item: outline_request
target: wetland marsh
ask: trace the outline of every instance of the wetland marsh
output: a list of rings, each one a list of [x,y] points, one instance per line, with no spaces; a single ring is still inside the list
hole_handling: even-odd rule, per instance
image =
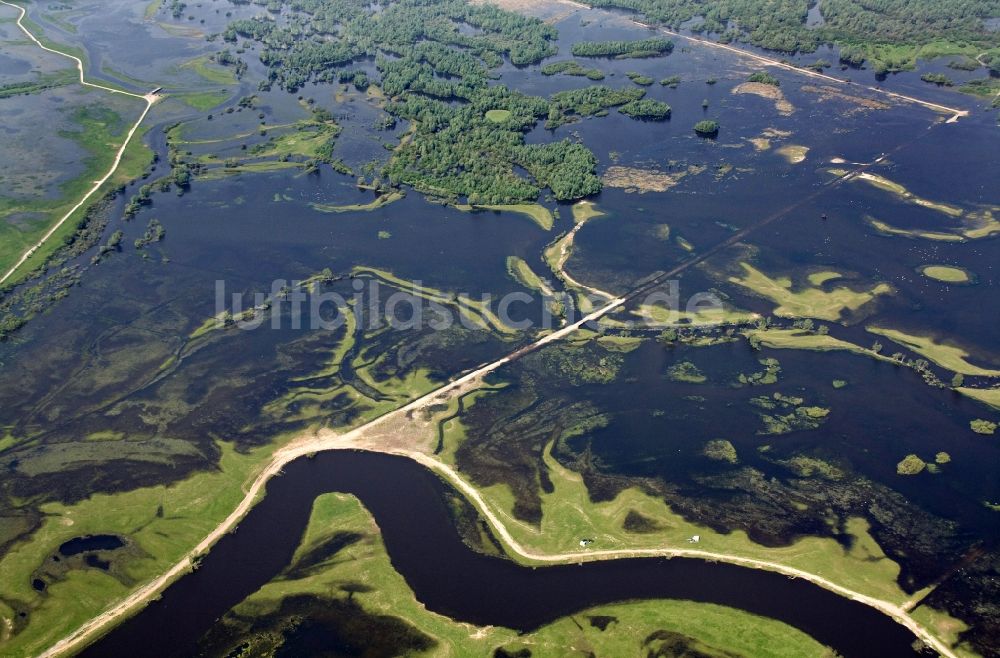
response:
[[[142,92],[163,87],[111,195],[26,283],[3,291],[0,351],[0,654],[39,655],[176,565],[228,517],[280,450],[312,437],[338,437],[385,417],[357,440],[365,450],[418,454],[457,473],[519,544],[539,554],[690,548],[797,568],[899,609],[957,656],[999,652],[1000,444],[981,429],[999,420],[996,271],[999,198],[990,170],[1000,146],[996,121],[977,98],[922,84],[916,72],[848,87],[768,66],[777,85],[751,81],[761,61],[678,37],[669,49],[625,13],[549,3],[530,9],[550,22],[451,0],[426,4],[434,20],[415,21],[417,3],[310,5],[312,11],[218,2],[172,10],[169,3],[79,1],[69,10],[28,4],[29,25],[81,56],[91,79]],[[91,635],[64,650],[123,656],[172,633],[175,653],[314,652],[363,646],[358,635],[377,628],[379,653],[517,650],[555,656],[568,643],[602,650],[691,646],[707,655],[756,655],[784,634],[790,655],[820,655],[829,646],[845,655],[912,655],[913,633],[882,612],[807,582],[731,564],[639,558],[529,569],[464,493],[402,456],[323,451],[287,464],[247,516],[153,603],[87,650]],[[57,62],[17,40],[9,7],[0,7],[2,83],[32,82],[47,88],[0,100],[5,112],[2,176],[3,259],[18,252],[91,173],[90,147],[119,140],[137,108],[70,87]],[[398,331],[387,308],[370,303],[373,290],[411,295],[457,320],[442,331],[429,315]],[[488,363],[490,373],[404,414],[397,409]],[[535,342],[618,298],[621,305],[554,342]],[[958,120],[884,92],[915,95],[972,113]],[[288,302],[300,294],[321,304],[303,328]],[[668,312],[701,292],[719,302],[710,312]],[[325,19],[343,27],[343,47],[324,49]],[[52,104],[56,119],[32,146],[37,114]],[[718,634],[731,623],[762,639],[741,644]],[[690,127],[702,119],[719,122],[718,136],[702,140]],[[652,122],[636,116],[646,100],[670,114]],[[317,540],[312,513],[340,530]],[[515,293],[527,296],[505,315],[497,304]],[[361,564],[350,578],[342,572],[345,554]],[[17,168],[29,147],[47,155]]]

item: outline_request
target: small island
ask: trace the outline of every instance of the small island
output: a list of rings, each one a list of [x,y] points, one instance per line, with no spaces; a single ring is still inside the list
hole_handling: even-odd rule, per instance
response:
[[[582,41],[573,45],[571,51],[573,56],[580,57],[612,57],[618,59],[653,57],[670,54],[674,47],[673,42],[660,38],[649,38],[651,39],[639,40]]]
[[[966,269],[950,265],[926,265],[918,268],[919,273],[931,279],[946,283],[955,284],[971,284],[976,282],[975,275]]]
[[[634,119],[650,120],[655,121],[662,121],[670,118],[672,110],[670,105],[659,101],[648,99],[642,99],[629,102],[617,108],[619,112]]]
[[[716,137],[720,128],[719,122],[712,120],[702,120],[695,124],[694,130],[699,136],[706,137]]]

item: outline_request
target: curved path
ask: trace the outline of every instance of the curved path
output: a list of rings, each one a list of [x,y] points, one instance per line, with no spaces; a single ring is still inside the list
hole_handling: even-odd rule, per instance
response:
[[[141,95],[93,83],[87,82],[84,76],[84,68],[82,60],[75,56],[47,47],[26,28],[22,22],[26,15],[26,8],[4,0],[0,0],[0,4],[15,8],[21,12],[16,21],[19,29],[41,49],[73,60],[76,64],[81,85],[146,101],[146,107],[130,130],[117,152],[110,168],[103,178],[94,182],[92,186],[76,204],[48,230],[38,242],[29,248],[9,270],[0,277],[0,285],[8,280],[45,242],[105,184],[117,170],[128,146],[153,105],[160,97],[154,92]]]
[[[406,456],[435,471],[457,488],[475,505],[510,552],[529,562],[551,564],[639,557],[688,557],[705,559],[772,571],[807,581],[878,610],[907,628],[918,638],[946,658],[958,658],[950,648],[906,613],[904,607],[854,591],[816,574],[774,562],[689,548],[625,549],[551,554],[535,552],[519,543],[477,490],[448,465],[427,454],[405,448],[364,445],[365,436],[381,427],[412,418],[415,412],[440,403],[455,395],[479,387],[484,376],[530,352],[563,338],[625,305],[628,301],[745,237],[747,233],[784,216],[791,210],[856,174],[850,171],[803,200],[735,234],[729,239],[667,272],[628,294],[610,299],[608,303],[577,321],[547,335],[506,356],[485,365],[372,421],[340,435],[328,430],[299,438],[277,451],[248,484],[244,497],[238,506],[192,550],[166,571],[40,654],[44,658],[64,655],[78,650],[106,631],[118,620],[132,614],[155,598],[173,581],[191,570],[196,560],[224,535],[234,529],[262,495],[267,482],[292,461],[320,451],[351,449],[364,449]],[[39,47],[76,60],[82,84],[143,99],[147,107],[119,152],[113,168],[74,209],[78,209],[114,172],[129,141],[158,97],[152,93],[141,96],[84,81],[82,62],[77,58],[45,47],[20,24],[26,10],[5,0],[1,4],[16,7],[22,12],[17,24]],[[729,46],[682,35],[677,36],[732,51],[766,63],[843,84],[857,84],[790,65]],[[951,123],[968,112],[873,88],[875,92],[893,96],[940,111],[953,112]],[[54,231],[57,226],[17,264],[23,263]],[[570,0],[557,0],[586,8]],[[10,271],[0,281],[10,277]]]
[[[281,472],[284,466],[297,459],[328,450],[363,449],[406,456],[439,473],[465,495],[475,505],[510,552],[529,562],[551,564],[636,557],[694,557],[773,571],[805,580],[878,610],[905,626],[918,638],[946,658],[957,658],[950,648],[915,620],[901,607],[849,589],[818,575],[773,562],[688,548],[628,549],[551,554],[535,552],[519,543],[477,490],[448,465],[427,454],[407,448],[365,445],[364,437],[386,426],[413,418],[417,412],[439,404],[453,396],[480,386],[484,376],[530,352],[563,338],[619,308],[647,287],[613,299],[606,305],[575,322],[549,334],[506,356],[485,365],[378,418],[343,434],[327,430],[301,437],[277,451],[249,485],[240,504],[190,552],[168,570],[42,653],[41,658],[53,658],[78,650],[107,630],[116,621],[132,614],[155,598],[173,581],[191,570],[197,559],[225,534],[233,530],[259,499],[268,481]],[[745,235],[741,232],[715,249],[682,264],[653,281],[653,286],[665,277],[671,277]],[[758,225],[785,215],[788,211],[781,211]],[[845,180],[853,171],[837,181]]]
[[[529,353],[559,340],[621,308],[627,303],[745,238],[748,234],[779,219],[890,156],[891,151],[824,184],[811,194],[743,229],[706,251],[687,260],[570,324],[546,335],[493,362],[488,363],[369,422],[340,435],[328,429],[301,436],[279,449],[247,485],[245,496],[234,510],[195,547],[161,575],[147,583],[40,654],[41,658],[53,658],[77,651],[107,631],[117,621],[135,613],[158,596],[172,582],[191,570],[198,559],[224,535],[233,530],[263,494],[266,483],[292,461],[321,451],[358,449],[406,456],[430,468],[453,484],[476,506],[511,553],[526,561],[549,564],[637,557],[672,556],[708,559],[742,566],[769,570],[805,580],[882,612],[907,628],[918,638],[946,658],[959,658],[948,646],[910,616],[904,607],[851,590],[819,575],[774,562],[687,548],[627,549],[549,554],[537,553],[519,543],[477,490],[451,467],[435,458],[399,442],[418,412],[443,403],[456,396],[480,387],[485,376]]]

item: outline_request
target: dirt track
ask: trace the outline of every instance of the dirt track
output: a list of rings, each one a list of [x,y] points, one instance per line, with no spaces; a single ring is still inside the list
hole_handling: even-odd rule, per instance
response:
[[[41,239],[27,250],[20,258],[0,279],[0,285],[11,277],[38,249],[42,247],[63,224],[75,213],[108,181],[118,168],[128,146],[153,105],[160,97],[152,93],[141,95],[85,81],[83,63],[78,57],[47,47],[26,28],[22,22],[26,14],[25,8],[4,0],[0,0],[0,4],[18,9],[20,14],[16,22],[18,27],[31,41],[44,50],[75,61],[81,85],[131,97],[145,101],[146,107],[128,133],[120,147],[110,168],[103,178],[94,182],[92,186],[76,204],[47,231]]]

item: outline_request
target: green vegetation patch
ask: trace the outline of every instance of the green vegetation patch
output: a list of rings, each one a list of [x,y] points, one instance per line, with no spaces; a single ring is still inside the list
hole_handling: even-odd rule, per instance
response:
[[[645,95],[645,90],[633,87],[626,87],[615,89],[601,85],[593,85],[585,88],[558,92],[551,97],[545,127],[549,129],[554,129],[564,124],[575,120],[579,117],[597,116],[611,108],[642,99]]]
[[[759,363],[764,366],[764,370],[750,374],[741,373],[738,377],[738,383],[741,385],[769,385],[777,383],[781,369],[780,362],[776,359],[768,357],[760,360]]]
[[[171,98],[175,98],[192,108],[201,111],[206,111],[215,108],[228,100],[232,96],[229,92],[222,90],[216,91],[192,92],[171,95]]]
[[[993,377],[1000,377],[1000,369],[984,368],[969,362],[970,353],[961,347],[944,340],[940,341],[929,335],[914,335],[897,330],[871,326],[866,331],[882,336],[907,348],[945,369],[965,375]]]
[[[231,85],[236,84],[237,79],[233,69],[215,62],[213,55],[203,55],[192,59],[181,65],[181,69],[188,69],[193,71],[201,77],[211,83],[221,85]]]
[[[799,657],[822,658],[828,650],[801,632],[778,621],[721,606],[686,601],[654,600],[606,605],[584,610],[525,634],[501,627],[480,627],[458,622],[429,611],[416,600],[404,577],[394,570],[372,517],[356,498],[342,494],[324,494],[315,500],[309,524],[289,567],[223,616],[205,638],[208,655],[223,655],[251,646],[258,654],[291,651],[294,634],[284,632],[307,622],[313,630],[322,629],[341,640],[389,655],[403,651],[409,655],[517,655],[526,648],[537,658],[565,657],[567,646],[584,646],[600,655],[619,655],[622,647],[640,644],[643,652],[682,647],[706,658],[722,658],[734,655],[752,655],[767,658]]]
[[[694,126],[694,131],[699,135],[705,137],[712,137],[717,135],[720,129],[720,125],[717,121],[711,120],[703,120],[698,122]]]
[[[964,395],[996,409],[1000,409],[1000,388],[983,388],[957,387],[955,390]]]
[[[989,98],[993,99],[993,107],[1000,106],[998,102],[998,94],[1000,94],[1000,79],[993,77],[972,80],[964,83],[958,88],[960,92],[984,98]]]
[[[650,57],[665,55],[672,52],[674,45],[670,40],[659,38],[641,40],[580,41],[572,45],[572,54],[577,57],[612,57],[620,59]]]
[[[915,454],[909,454],[900,461],[897,465],[897,474],[907,476],[917,475],[925,470],[927,466],[926,462]]]
[[[273,448],[269,446],[241,454],[228,444],[222,444],[218,469],[196,474],[171,486],[148,487],[115,494],[97,494],[76,504],[47,503],[41,507],[46,519],[41,528],[0,558],[0,578],[5,584],[4,595],[19,601],[29,613],[27,625],[4,645],[4,650],[15,655],[33,655],[41,652],[126,595],[135,584],[149,580],[177,562],[231,512],[244,495],[243,486],[254,467],[267,457]],[[63,580],[42,594],[31,589],[31,576],[47,556],[54,554],[62,542],[89,534],[114,534],[124,537],[137,548],[134,558],[123,567],[130,580],[124,583],[112,575],[97,569],[70,570]],[[129,447],[129,441],[116,441],[108,447],[119,452]],[[136,443],[130,448],[141,451],[144,443]]]
[[[699,384],[707,381],[707,377],[702,372],[693,362],[685,361],[672,365],[668,370],[667,375],[668,379],[676,382],[693,383]]]
[[[962,242],[966,240],[977,240],[991,237],[1000,233],[1000,222],[993,214],[1000,212],[1000,207],[993,206],[970,212],[965,212],[951,206],[946,207],[953,209],[947,212],[954,217],[961,217],[961,223],[944,231],[930,231],[919,229],[908,229],[900,228],[868,215],[864,219],[877,231],[885,235],[929,240],[941,242]],[[954,214],[953,210],[958,210],[958,215]],[[943,212],[943,208],[936,208]]]
[[[30,81],[17,82],[0,85],[0,99],[5,99],[17,96],[38,93],[45,90],[63,86],[73,83],[77,79],[73,71],[61,71],[39,75],[37,79]]]
[[[839,0],[822,3],[822,25],[808,25],[805,17],[812,4],[804,1],[775,3],[762,0],[713,0],[707,3],[700,0],[592,0],[591,6],[620,8],[641,13],[646,22],[665,25],[677,30],[696,17],[702,20],[689,29],[704,35],[718,35],[723,43],[739,41],[786,53],[813,52],[825,43],[832,42],[840,46],[840,58],[843,65],[860,66],[868,61],[873,72],[880,74],[914,67],[918,58],[929,59],[944,55],[964,54],[971,57],[1000,45],[1000,35],[986,27],[983,20],[996,17],[996,5],[989,2],[966,2],[959,0],[889,0],[873,3],[862,0]]]
[[[929,278],[946,283],[963,284],[973,283],[976,276],[969,271],[959,267],[943,265],[924,265],[917,269],[921,274]]]
[[[59,138],[71,140],[83,148],[86,154],[82,159],[83,169],[75,178],[61,182],[52,198],[40,198],[47,195],[38,192],[18,199],[11,195],[17,192],[9,186],[0,193],[0,271],[4,272],[59,219],[93,188],[94,181],[106,174],[134,118],[130,113],[134,108],[137,119],[140,101],[108,94],[101,100],[95,100],[89,92],[78,101],[74,99],[54,118],[52,130]],[[107,193],[141,175],[151,161],[151,153],[142,142],[143,129],[139,129],[124,154],[116,171],[102,188],[92,195],[89,202],[79,209],[25,263],[7,282],[14,283],[33,270],[42,266],[56,251],[74,242],[76,233],[83,229],[85,216]],[[18,213],[30,219],[22,224],[2,220]],[[38,176],[27,167],[25,171],[31,180]],[[11,183],[14,176],[8,175],[5,182]]]
[[[645,120],[662,121],[670,118],[671,114],[671,107],[667,104],[660,101],[648,99],[641,99],[624,104],[618,108],[619,112],[631,118]]]
[[[952,87],[954,83],[949,77],[942,73],[926,73],[920,76],[922,81],[940,86]]]
[[[541,69],[541,73],[548,76],[560,74],[566,75],[586,77],[591,80],[598,81],[604,79],[605,75],[601,70],[593,68],[588,68],[573,60],[565,60],[546,64]]]
[[[535,273],[524,259],[514,256],[507,257],[507,268],[508,272],[513,279],[525,287],[529,289],[541,292],[549,289],[542,279]]]
[[[749,82],[760,83],[775,86],[780,86],[780,82],[776,77],[765,71],[759,71],[750,75],[747,80]]]
[[[400,200],[406,196],[402,191],[394,190],[385,193],[379,194],[372,200],[366,203],[352,204],[343,204],[339,205],[333,204],[311,203],[309,205],[320,212],[335,213],[358,212],[373,211]]]
[[[997,428],[997,423],[988,420],[980,419],[976,419],[971,421],[970,422],[970,428],[975,432],[979,434],[989,435],[993,435]]]
[[[758,413],[764,425],[764,430],[759,430],[757,434],[768,435],[779,435],[792,432],[817,429],[826,419],[830,412],[828,408],[804,405],[804,399],[792,396],[787,396],[776,391],[771,397],[763,396],[750,399],[750,404],[764,411],[770,411],[774,413]],[[783,409],[786,413],[780,413]]]
[[[486,119],[494,123],[500,124],[509,120],[512,116],[511,111],[502,109],[490,109],[485,114]]]
[[[848,179],[865,182],[871,186],[891,194],[904,201],[939,212],[952,217],[961,217],[964,213],[963,209],[951,204],[933,201],[916,195],[902,185],[883,176],[867,172],[863,172]]]
[[[637,72],[627,72],[626,77],[635,84],[642,86],[651,86],[655,81],[655,79]]]
[[[854,313],[880,296],[893,293],[893,289],[888,283],[879,283],[866,290],[855,290],[846,286],[842,286],[827,290],[818,286],[807,286],[794,289],[791,279],[786,277],[771,278],[747,263],[739,263],[745,274],[741,277],[728,277],[730,282],[744,287],[776,303],[775,314],[781,317],[815,318],[832,321],[840,321],[844,312]]]
[[[722,439],[716,439],[707,442],[703,448],[702,454],[712,460],[725,462],[731,464],[735,464],[739,461],[736,449],[730,441]]]
[[[525,204],[485,204],[481,205],[455,204],[455,208],[463,211],[486,210],[504,213],[505,212],[518,214],[530,219],[541,228],[546,231],[551,230],[555,222],[555,218],[550,210],[540,204],[523,203]]]

